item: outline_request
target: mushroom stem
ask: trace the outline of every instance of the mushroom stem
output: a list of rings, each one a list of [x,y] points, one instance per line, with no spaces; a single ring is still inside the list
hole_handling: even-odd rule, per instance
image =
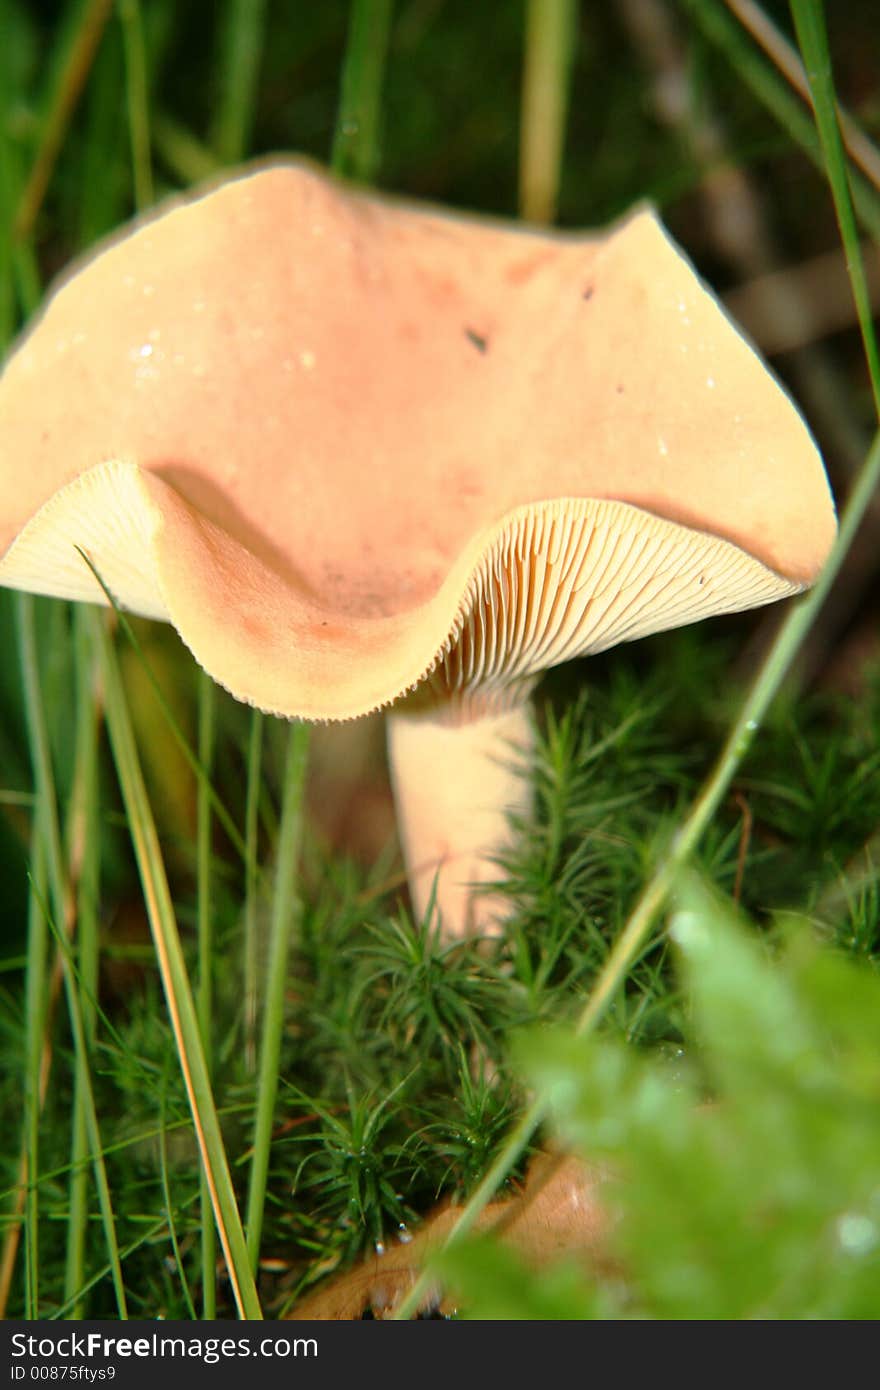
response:
[[[426,919],[436,878],[436,906],[442,934],[447,940],[467,935],[498,935],[509,912],[509,900],[501,893],[472,891],[499,879],[501,871],[494,859],[512,844],[511,812],[520,817],[529,815],[532,797],[529,781],[522,764],[535,743],[527,700],[503,711],[457,721],[452,712],[441,707],[414,709],[404,703],[387,717],[389,761],[400,836],[415,917],[420,922]]]

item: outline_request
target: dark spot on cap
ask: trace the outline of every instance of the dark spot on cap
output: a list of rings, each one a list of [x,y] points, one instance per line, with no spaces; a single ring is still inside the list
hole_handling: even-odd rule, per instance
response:
[[[582,295],[583,301],[589,301],[593,297],[594,291],[594,285],[588,285],[584,290]]]
[[[485,336],[481,335],[469,327],[466,326],[464,331],[467,338],[471,343],[481,354],[485,354],[488,349],[488,340]]]
[[[624,393],[624,386],[621,384],[617,384],[615,388],[616,393],[620,394]]]

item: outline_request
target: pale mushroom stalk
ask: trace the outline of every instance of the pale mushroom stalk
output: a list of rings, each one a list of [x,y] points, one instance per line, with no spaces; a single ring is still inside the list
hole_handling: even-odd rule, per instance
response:
[[[532,798],[529,774],[534,735],[529,702],[519,699],[499,710],[493,701],[419,704],[403,701],[388,712],[387,723],[389,762],[400,836],[415,921],[427,922],[432,899],[443,936],[497,935],[510,911],[509,898],[485,889],[504,874],[497,860],[512,847],[516,824],[531,818]]]

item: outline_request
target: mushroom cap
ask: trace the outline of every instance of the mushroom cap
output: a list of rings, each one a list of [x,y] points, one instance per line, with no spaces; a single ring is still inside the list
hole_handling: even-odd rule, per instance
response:
[[[426,677],[464,691],[484,677],[497,687],[560,660],[665,627],[784,596],[813,581],[833,540],[836,521],[823,466],[799,414],[649,210],[639,210],[602,236],[551,235],[386,200],[345,189],[308,165],[286,162],[245,173],[193,201],[179,202],[110,244],[64,281],[9,361],[0,382],[0,583],[76,598],[102,598],[76,546],[85,550],[122,606],[172,621],[205,669],[240,698],[287,716],[346,719],[391,702]]]

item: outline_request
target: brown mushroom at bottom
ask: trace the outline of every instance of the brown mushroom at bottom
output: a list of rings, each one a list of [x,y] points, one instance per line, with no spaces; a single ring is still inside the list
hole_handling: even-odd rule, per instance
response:
[[[605,235],[550,235],[385,200],[341,187],[307,165],[281,162],[235,178],[202,197],[173,206],[105,248],[61,285],[7,364],[0,385],[0,583],[83,600],[104,597],[76,547],[85,551],[122,607],[172,622],[204,668],[238,698],[292,719],[347,720],[388,705],[391,761],[401,834],[416,913],[423,917],[436,880],[436,902],[446,934],[497,929],[505,904],[470,888],[493,877],[510,809],[527,809],[527,783],[510,770],[511,744],[528,749],[527,691],[546,666],[682,623],[794,594],[815,579],[835,535],[834,511],[821,461],[797,411],[648,210],[638,211]]]
[[[608,1247],[615,1220],[606,1192],[608,1175],[603,1166],[588,1163],[575,1155],[543,1152],[531,1161],[522,1184],[490,1203],[476,1220],[476,1232],[492,1234],[537,1273],[564,1257],[577,1264],[586,1276],[619,1274]],[[429,1257],[445,1244],[461,1211],[448,1201],[435,1210],[412,1235],[363,1257],[356,1266],[308,1291],[285,1315],[291,1320],[354,1320],[369,1316],[378,1320],[393,1319]],[[442,1316],[454,1316],[457,1298],[450,1291],[430,1290],[422,1310]]]

